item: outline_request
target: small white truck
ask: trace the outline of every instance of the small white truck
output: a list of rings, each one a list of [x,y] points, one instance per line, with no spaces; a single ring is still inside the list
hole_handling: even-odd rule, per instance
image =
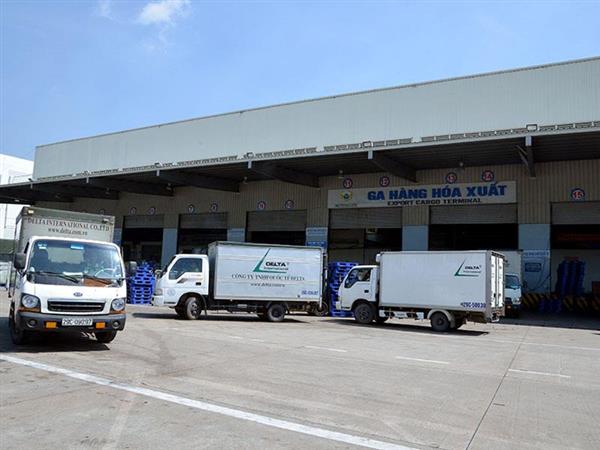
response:
[[[16,272],[9,285],[10,309],[8,323],[12,342],[18,345],[24,344],[34,333],[74,331],[93,333],[98,341],[104,343],[112,342],[118,330],[123,330],[126,318],[125,310],[126,298],[126,267],[123,263],[119,247],[113,243],[114,217],[108,216],[47,209],[36,207],[24,207],[17,219],[16,226],[13,267]],[[135,264],[131,263],[127,265],[130,271],[135,270]]]
[[[208,255],[196,254],[176,254],[163,270],[157,272],[157,281],[152,301],[153,305],[173,307],[179,317],[187,319],[199,319],[202,313],[211,310],[256,313],[260,318],[274,322],[282,321],[286,313],[292,311],[307,311],[321,307],[323,288],[323,251],[317,247],[257,244],[219,241],[208,245]]]
[[[348,273],[339,289],[339,301],[335,303],[337,309],[352,311],[357,322],[363,324],[374,322],[381,323],[392,317],[421,319],[428,318],[434,331],[446,331],[459,328],[467,320],[478,322],[496,321],[503,315],[504,295],[504,255],[491,251],[431,251],[407,252],[384,252],[376,256],[378,265],[368,266],[356,266]]]

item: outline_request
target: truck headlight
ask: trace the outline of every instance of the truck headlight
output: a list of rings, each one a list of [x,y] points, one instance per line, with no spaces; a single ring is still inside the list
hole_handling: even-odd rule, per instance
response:
[[[39,307],[40,303],[40,299],[38,297],[31,295],[27,294],[22,297],[21,301],[21,305],[26,308],[29,309],[33,309]]]
[[[117,298],[112,301],[111,308],[114,311],[120,311],[124,310],[126,303],[126,299],[122,298]]]
[[[156,288],[154,291],[154,295],[158,296],[162,296],[163,294],[163,289],[161,288]]]

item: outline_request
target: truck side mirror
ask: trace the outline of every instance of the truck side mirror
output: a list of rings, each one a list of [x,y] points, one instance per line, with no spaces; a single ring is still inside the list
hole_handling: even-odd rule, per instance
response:
[[[134,275],[138,268],[137,263],[138,262],[133,261],[129,261],[125,263],[125,269],[128,276],[130,276]]]
[[[156,279],[159,279],[161,277],[163,273],[161,269],[157,269],[154,271],[154,275]]]
[[[26,254],[24,253],[16,253],[14,259],[14,265],[15,269],[20,270],[24,269],[26,264]]]

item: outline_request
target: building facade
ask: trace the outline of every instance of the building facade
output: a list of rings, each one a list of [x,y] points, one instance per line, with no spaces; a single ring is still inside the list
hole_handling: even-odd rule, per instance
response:
[[[18,202],[28,201],[49,207],[116,215],[118,227],[115,238],[123,247],[126,258],[166,263],[175,252],[201,252],[211,240],[225,240],[316,245],[327,249],[329,259],[369,263],[383,250],[491,249],[522,252],[524,281],[529,292],[552,291],[558,264],[566,258],[586,261],[585,290],[600,279],[600,58],[590,59],[325,98],[221,115],[41,146],[37,148],[33,181],[0,189],[0,197]]]

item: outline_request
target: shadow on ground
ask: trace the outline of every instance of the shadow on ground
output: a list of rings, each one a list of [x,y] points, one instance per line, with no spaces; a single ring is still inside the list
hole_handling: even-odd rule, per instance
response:
[[[533,312],[522,312],[520,318],[504,318],[498,323],[501,325],[517,325],[543,327],[560,328],[591,330],[600,330],[600,317],[596,317],[573,313],[548,314]]]
[[[228,313],[218,314],[210,313],[208,315],[202,314],[198,320],[203,321],[243,322],[260,322],[271,323],[261,319],[254,314],[238,313],[240,314]],[[181,321],[187,321],[187,319],[180,319],[175,313],[171,313],[160,311],[155,312],[138,312],[128,313],[135,318],[150,319],[165,319]],[[286,316],[282,323],[305,323],[302,321]]]
[[[34,335],[28,344],[17,346],[12,343],[9,332],[7,317],[0,317],[0,353],[10,352],[13,353],[42,353],[49,352],[98,351],[105,351],[110,349],[108,345],[97,342],[93,336],[89,334],[78,332],[67,333],[45,332],[41,332]]]
[[[357,327],[366,327],[379,329],[392,332],[406,331],[424,334],[429,334],[440,335],[447,334],[467,336],[480,336],[490,334],[486,331],[464,330],[463,329],[455,330],[444,333],[437,332],[431,329],[428,325],[424,326],[420,324],[403,322],[401,320],[396,320],[392,319],[384,324],[378,324],[362,325],[357,323],[351,318],[343,319],[345,318],[325,318],[324,320],[337,323],[341,325]]]

